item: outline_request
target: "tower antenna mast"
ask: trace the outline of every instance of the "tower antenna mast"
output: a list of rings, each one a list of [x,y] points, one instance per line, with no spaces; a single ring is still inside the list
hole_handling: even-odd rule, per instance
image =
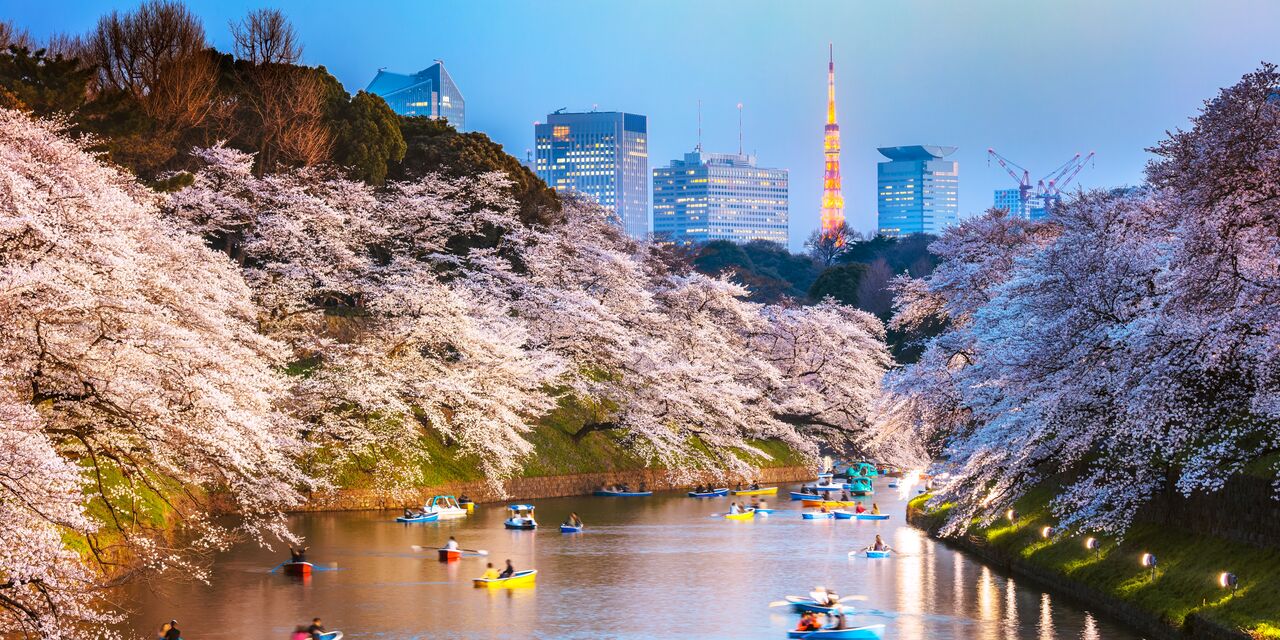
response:
[[[743,155],[743,103],[739,102],[737,106],[739,118],[739,142],[738,155]]]
[[[702,127],[701,106],[702,102],[700,98],[697,102],[697,140],[696,151],[700,153],[702,150]]]

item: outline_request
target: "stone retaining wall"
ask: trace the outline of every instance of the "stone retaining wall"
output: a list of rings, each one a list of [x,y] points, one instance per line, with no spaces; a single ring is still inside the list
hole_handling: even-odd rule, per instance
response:
[[[1149,504],[1138,513],[1136,519],[1145,522],[1171,525],[1199,534],[1211,536],[1263,548],[1280,548],[1280,503],[1270,480],[1251,476],[1238,475],[1229,479],[1219,491],[1212,493],[1196,492],[1189,496],[1177,494],[1162,494],[1155,496]]]
[[[478,502],[521,500],[586,495],[606,485],[624,483],[635,489],[643,483],[647,489],[657,491],[687,488],[693,484],[673,482],[664,470],[643,469],[626,471],[510,479],[504,483],[505,496],[486,481],[456,482],[404,491],[390,492],[371,489],[348,489],[309,495],[306,507],[300,511],[335,511],[400,509],[408,505],[422,505],[433,495],[450,494],[457,496],[466,495]],[[765,485],[813,480],[815,473],[807,467],[761,468],[755,481]],[[713,482],[709,476],[702,482]]]
[[[930,526],[927,517],[916,507],[908,505],[907,522],[927,532],[930,536],[948,545],[973,555],[996,568],[1029,581],[1046,591],[1066,597],[1135,629],[1151,640],[1250,640],[1249,636],[1243,632],[1226,628],[1193,614],[1181,623],[1164,619],[1127,603],[1116,600],[1092,587],[1041,567],[1026,562],[990,546],[976,536],[965,536],[953,538],[940,538]]]

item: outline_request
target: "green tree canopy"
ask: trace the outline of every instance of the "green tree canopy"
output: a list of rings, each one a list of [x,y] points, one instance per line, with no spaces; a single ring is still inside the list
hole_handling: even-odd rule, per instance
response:
[[[812,300],[817,301],[827,296],[831,296],[839,302],[852,306],[858,306],[859,290],[860,286],[868,271],[867,265],[859,263],[852,263],[830,267],[819,275],[809,290],[809,295]]]

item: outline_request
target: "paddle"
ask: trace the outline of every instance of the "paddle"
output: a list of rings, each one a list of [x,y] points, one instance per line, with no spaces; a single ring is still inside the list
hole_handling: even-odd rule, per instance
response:
[[[838,602],[842,603],[846,601],[864,601],[868,600],[868,597],[864,595],[849,595],[838,598]]]
[[[471,549],[463,549],[459,548],[457,551],[479,556],[488,556],[489,554],[488,550],[479,549],[475,550]],[[411,549],[416,552],[429,551],[434,551],[438,549],[434,547],[426,547],[419,545],[411,545]]]
[[[270,570],[269,569],[269,573],[273,573],[278,569],[289,561],[285,561],[280,563],[274,567]]]

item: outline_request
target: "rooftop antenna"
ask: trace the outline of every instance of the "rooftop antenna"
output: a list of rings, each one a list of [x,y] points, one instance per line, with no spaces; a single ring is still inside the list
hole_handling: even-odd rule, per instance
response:
[[[743,155],[743,117],[742,119],[743,102],[738,102],[737,106],[739,118],[739,142],[738,155]]]
[[[702,153],[702,129],[701,106],[702,102],[700,98],[697,102],[697,144],[695,148],[695,152]]]

